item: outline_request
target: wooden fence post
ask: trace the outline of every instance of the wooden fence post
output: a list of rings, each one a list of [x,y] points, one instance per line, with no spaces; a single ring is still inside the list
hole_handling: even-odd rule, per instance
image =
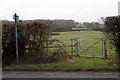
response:
[[[78,38],[76,38],[74,39],[75,49],[75,55],[78,56]]]
[[[104,54],[104,58],[107,58],[107,49],[106,42],[106,38],[103,43],[103,48],[104,52],[103,56]]]
[[[73,49],[73,40],[75,39],[71,39],[71,53],[73,56],[74,51],[73,53],[74,50]]]

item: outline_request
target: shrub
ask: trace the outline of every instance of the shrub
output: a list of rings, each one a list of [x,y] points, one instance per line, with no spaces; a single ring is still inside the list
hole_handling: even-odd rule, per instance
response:
[[[120,16],[115,16],[111,17],[108,17],[104,19],[105,28],[105,32],[107,36],[107,37],[111,42],[116,49],[116,52],[118,56],[119,59],[120,57]]]
[[[26,22],[24,21],[25,22],[20,21],[17,26],[18,26],[18,45],[19,59],[23,59],[23,56],[25,59],[25,55],[29,54],[33,55],[31,54],[36,54],[40,52],[41,57],[42,56],[44,51],[45,41],[49,40],[51,32],[49,28],[50,28],[51,22],[52,21],[45,21],[47,22],[41,21]],[[16,57],[16,48],[15,44],[16,46],[15,37],[15,31],[14,22],[6,21],[4,21],[3,24],[3,30],[2,41],[3,51],[2,60],[3,66],[5,65],[9,65],[13,63],[15,63]],[[27,60],[27,57],[26,58]]]
[[[56,49],[55,48],[54,52],[49,52],[46,47],[46,46],[51,45],[53,45],[53,43],[49,43],[50,39],[51,41],[51,36],[52,32],[51,27],[52,21],[47,20],[49,21],[35,20],[37,21],[20,21],[17,26],[18,28],[18,42],[19,64],[35,64],[46,63],[57,62],[64,61],[68,61],[69,57],[69,56],[65,55],[67,54],[64,48],[62,48],[60,44],[57,43],[61,43],[59,41],[55,43],[60,47]],[[3,66],[8,65],[10,65],[16,62],[16,51],[15,31],[14,22],[6,21],[4,21],[3,24],[3,42],[2,47],[3,45],[3,51],[2,60]]]

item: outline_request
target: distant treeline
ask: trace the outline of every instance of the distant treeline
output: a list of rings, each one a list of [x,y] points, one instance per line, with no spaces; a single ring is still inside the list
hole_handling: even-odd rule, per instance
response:
[[[53,23],[52,28],[54,32],[57,32],[70,31],[91,31],[89,30],[96,31],[103,31],[104,29],[104,25],[99,23],[100,22],[82,22],[84,23],[80,22],[76,22],[73,20],[52,20],[52,25]]]
[[[104,29],[104,25],[99,23],[100,22],[82,22],[84,23],[80,22],[76,22],[75,24],[76,26],[74,27],[78,28],[78,30],[82,30],[80,31],[86,30],[91,31],[89,30],[98,31],[103,31]],[[76,29],[76,30],[77,30],[77,29]]]
[[[65,19],[61,20],[63,19],[57,20],[44,20],[40,19],[42,20],[27,20],[22,22],[29,23],[36,21],[39,21],[37,22],[42,21],[46,22],[51,21],[52,23],[51,28],[53,32],[59,32],[72,31],[91,31],[89,30],[98,31],[103,31],[104,29],[104,25],[99,23],[100,22],[76,22],[73,20],[63,20]],[[20,22],[22,21],[21,19]]]
[[[89,30],[98,31],[103,31],[104,29],[104,25],[99,23],[100,22],[82,22],[84,23],[80,22],[76,22],[73,20],[53,20],[52,23],[53,24],[52,27],[53,31],[56,32],[70,31],[91,31]]]
[[[42,21],[46,22],[51,21],[52,22],[51,29],[53,32],[61,32],[68,31],[72,31],[72,28],[75,28],[76,24],[75,26],[75,21],[73,20],[44,20],[40,19],[42,20],[26,20],[24,21],[20,20],[19,22],[27,23],[31,23],[35,21],[37,22]]]
[[[72,28],[75,28],[76,24],[75,26],[75,21],[73,20],[55,20],[51,21],[53,22],[53,27],[52,27],[54,32],[59,32],[68,31],[72,31]]]

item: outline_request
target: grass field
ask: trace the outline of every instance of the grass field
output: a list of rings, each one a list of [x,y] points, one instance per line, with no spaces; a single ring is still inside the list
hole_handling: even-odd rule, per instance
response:
[[[109,61],[109,59],[95,58],[96,57],[90,58],[85,58],[79,57],[81,58],[76,58],[67,62],[52,63],[46,64],[27,64],[15,65],[15,64],[8,66],[2,68],[5,69],[21,69],[25,70],[23,69],[27,70],[31,69],[34,70],[32,69],[43,70],[65,70],[80,69],[108,69],[112,70],[117,69],[117,66],[113,65],[115,64],[109,65],[108,65],[103,64]],[[80,43],[81,41],[79,48],[80,51],[88,49],[85,47],[84,49],[84,46],[90,46],[91,44],[92,42],[92,44],[98,40],[94,39],[95,38],[104,38],[104,36],[102,32],[98,31],[80,31],[82,32],[76,31],[71,31],[67,32],[57,32],[61,35],[56,35],[52,37],[59,40],[70,40],[72,38],[76,38],[76,37],[80,38]],[[100,51],[100,52],[96,49],[99,49],[101,50],[102,48],[101,43],[102,45],[102,41],[100,44],[98,44],[92,48],[88,50],[88,51],[81,55],[80,56],[84,55],[85,56],[91,56],[93,53],[93,52],[89,52],[94,50],[94,54],[98,54],[95,56],[100,56],[98,55],[102,56],[102,52]],[[72,43],[69,41],[64,42],[65,45],[69,45]],[[68,48],[63,48],[68,51],[71,49],[69,46]],[[83,39],[85,38],[92,38],[90,39]],[[95,50],[97,50],[96,52]]]
[[[70,39],[78,37],[79,38],[104,38],[103,32],[97,31],[70,31],[68,32],[56,32],[54,33],[59,33],[60,35],[53,36],[53,38],[60,40],[70,40]]]
[[[104,47],[103,40],[99,40],[102,38],[105,38],[104,33],[99,31],[71,31],[67,32],[55,32],[61,34],[59,35],[55,35],[52,37],[58,40],[70,40],[75,38],[79,38],[78,41],[79,46],[78,48],[80,56],[91,56],[100,57],[104,57],[104,50],[103,52]],[[111,45],[107,42],[106,47],[107,47],[107,51],[108,55],[110,55],[115,51],[112,51],[112,49]],[[71,45],[71,41],[63,41],[62,43],[65,45]],[[64,47],[65,50],[69,52],[71,51],[71,47]],[[74,45],[74,42],[73,43]],[[95,44],[96,43],[98,44]]]

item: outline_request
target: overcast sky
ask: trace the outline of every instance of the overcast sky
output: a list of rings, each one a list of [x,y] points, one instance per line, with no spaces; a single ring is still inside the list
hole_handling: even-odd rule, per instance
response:
[[[120,0],[1,0],[0,3],[0,19],[5,20],[13,20],[12,17],[14,13],[16,13],[21,17],[19,18],[23,20],[36,19],[72,19],[79,22],[86,22],[99,21],[100,19],[100,17],[113,16],[119,15],[118,14],[118,1]]]

